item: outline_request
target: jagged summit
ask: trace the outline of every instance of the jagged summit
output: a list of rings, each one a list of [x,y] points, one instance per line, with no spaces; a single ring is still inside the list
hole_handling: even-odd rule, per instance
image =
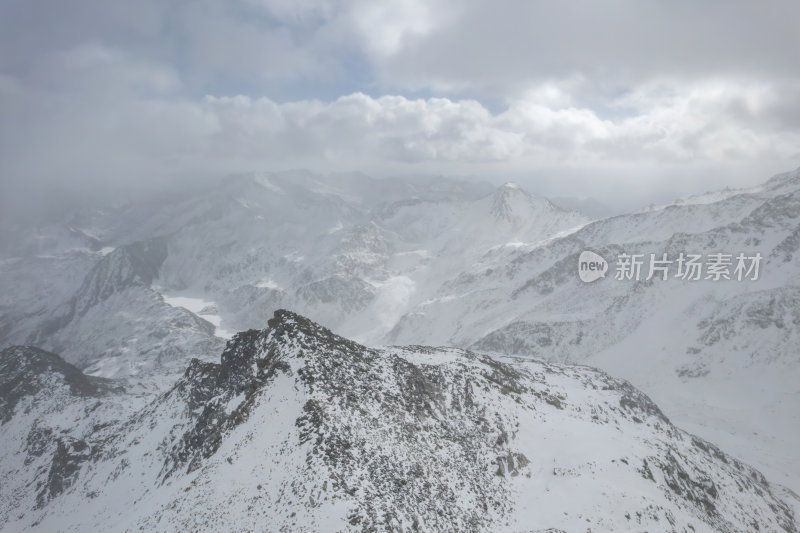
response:
[[[266,329],[260,330],[253,329],[235,334],[228,342],[220,358],[220,363],[222,367],[229,371],[234,368],[247,370],[267,347],[275,343],[290,343],[301,348],[326,348],[345,347],[358,350],[367,350],[369,349],[353,341],[337,335],[328,329],[297,313],[284,309],[274,311],[273,317],[268,320]]]
[[[344,345],[352,348],[367,349],[367,348],[344,337],[335,334],[330,330],[307,318],[301,315],[285,309],[279,309],[274,312],[273,318],[268,321],[268,326],[274,335],[285,334],[288,338],[293,339],[302,336],[314,339],[314,341],[327,344]]]
[[[308,335],[315,336],[332,336],[333,334],[330,330],[297,313],[284,309],[277,309],[274,313],[272,318],[268,320],[267,324],[269,328],[275,330],[279,329],[288,332],[301,332]]]

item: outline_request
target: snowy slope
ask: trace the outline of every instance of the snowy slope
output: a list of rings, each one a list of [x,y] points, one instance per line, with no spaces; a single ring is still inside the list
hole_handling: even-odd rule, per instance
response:
[[[411,335],[446,344],[470,345],[477,349],[591,364],[630,381],[650,394],[676,420],[727,449],[732,449],[782,482],[800,491],[800,463],[795,444],[800,424],[798,345],[798,289],[800,234],[800,175],[796,172],[777,177],[755,191],[725,194],[711,203],[680,203],[651,211],[594,222],[572,234],[538,248],[504,256],[504,265],[477,265],[475,274],[459,276],[452,283],[460,298],[439,298],[405,315],[393,332],[395,342],[408,342]],[[681,252],[762,253],[763,259],[759,281],[687,281],[675,278],[637,282],[613,280],[615,257],[621,252],[677,256]],[[585,285],[577,277],[577,254],[586,249],[597,251],[612,263],[608,278]]]
[[[212,361],[231,332],[263,327],[276,308],[289,308],[367,345],[430,344],[588,364],[628,380],[654,398],[671,419],[754,464],[771,478],[800,492],[800,458],[795,449],[800,424],[797,301],[800,273],[800,173],[778,175],[757,188],[706,193],[643,211],[593,221],[533,196],[512,183],[493,189],[483,185],[440,179],[375,180],[359,174],[322,176],[296,171],[238,176],[200,191],[77,214],[58,226],[23,230],[0,255],[0,347],[28,343],[56,352],[89,374],[123,379],[138,391],[162,392],[192,357]],[[757,282],[614,281],[613,260],[618,253],[713,252],[763,254],[762,275]],[[612,262],[609,278],[583,285],[576,275],[577,255],[589,248]]]
[[[512,358],[495,359],[461,350],[418,347],[370,349],[343,338],[298,315],[279,310],[265,330],[239,333],[229,342],[217,365],[194,360],[172,389],[143,407],[109,381],[88,378],[53,355],[27,347],[3,350],[0,391],[5,412],[14,413],[2,423],[0,465],[5,482],[0,488],[0,527],[14,531],[41,530],[346,531],[401,530],[450,531],[543,531],[556,530],[741,532],[745,530],[797,532],[793,494],[772,487],[761,474],[716,447],[673,426],[656,405],[636,389],[597,370]],[[85,410],[73,428],[63,423]],[[18,383],[37,383],[20,391]]]

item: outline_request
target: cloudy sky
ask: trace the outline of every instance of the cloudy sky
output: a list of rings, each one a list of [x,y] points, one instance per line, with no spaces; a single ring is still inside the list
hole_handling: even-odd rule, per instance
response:
[[[359,170],[381,176],[443,174],[518,181],[541,194],[646,199],[759,182],[773,174],[800,167],[800,2],[716,0],[498,1],[338,0],[71,0],[0,0],[0,177],[4,199],[22,191],[45,193],[56,188],[148,183],[241,171],[307,168],[321,172]]]

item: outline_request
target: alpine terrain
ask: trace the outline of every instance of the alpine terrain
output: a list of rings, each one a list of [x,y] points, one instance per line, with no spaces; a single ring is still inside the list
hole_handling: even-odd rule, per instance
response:
[[[796,531],[800,480],[800,221],[800,170],[773,177],[758,187],[704,193],[632,213],[597,219],[558,206],[510,182],[501,186],[444,178],[374,179],[358,173],[321,176],[305,171],[240,175],[151,198],[78,210],[37,224],[7,223],[0,233],[0,530],[22,530],[513,531]],[[578,277],[579,257],[588,250],[607,262],[605,276],[587,284]],[[706,263],[698,277],[686,276],[680,258],[695,254]],[[714,275],[708,264],[714,253],[728,258],[726,275]],[[739,256],[759,259],[758,268],[736,277]],[[625,258],[642,258],[640,276],[623,270]]]
[[[117,381],[87,376],[54,354],[30,346],[4,349],[0,369],[0,414],[3,426],[0,454],[0,524],[7,530],[109,531],[113,530],[270,531],[640,531],[645,530],[693,532],[798,531],[795,495],[771,485],[761,473],[704,440],[676,428],[649,398],[627,383],[594,369],[519,358],[494,358],[464,350],[416,346],[372,349],[338,336],[302,316],[278,310],[265,329],[240,332],[229,341],[217,363],[193,359],[174,386],[150,401],[139,401]]]

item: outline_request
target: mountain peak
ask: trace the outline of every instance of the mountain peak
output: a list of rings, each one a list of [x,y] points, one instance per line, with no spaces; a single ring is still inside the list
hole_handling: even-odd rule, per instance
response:
[[[275,345],[287,344],[297,348],[293,351],[285,351],[286,356],[302,358],[307,350],[317,350],[328,351],[341,348],[352,350],[367,349],[350,340],[336,335],[328,329],[299,314],[283,309],[275,310],[272,318],[268,320],[266,329],[262,330],[253,329],[237,333],[227,344],[220,358],[220,363],[214,372],[219,374],[225,382],[248,380],[252,378],[254,365],[258,370],[256,376],[269,361],[271,365]],[[197,362],[187,372],[186,377],[195,374],[200,367],[207,370],[208,364]]]
[[[531,195],[518,184],[514,182],[506,182],[496,190],[492,197],[491,213],[497,219],[510,221],[523,220],[533,212],[551,209],[553,206],[548,200]]]
[[[268,322],[268,327],[273,329],[281,327],[292,329],[304,329],[308,330],[319,326],[307,318],[294,312],[284,309],[278,309],[273,313],[273,317]]]
[[[268,321],[268,331],[273,338],[280,335],[284,335],[291,339],[305,339],[299,344],[330,345],[353,345],[359,348],[363,347],[346,338],[338,336],[328,329],[301,315],[285,309],[278,309],[273,313],[273,318]]]

